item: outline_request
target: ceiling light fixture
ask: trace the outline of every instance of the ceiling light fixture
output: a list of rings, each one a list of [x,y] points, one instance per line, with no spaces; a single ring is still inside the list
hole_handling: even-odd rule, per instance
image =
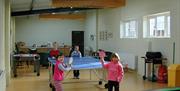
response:
[[[53,12],[52,14],[57,14]]]

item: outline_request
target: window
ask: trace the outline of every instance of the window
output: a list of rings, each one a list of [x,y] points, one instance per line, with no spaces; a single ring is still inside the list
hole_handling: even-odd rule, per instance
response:
[[[132,21],[126,21],[121,23],[121,27],[120,30],[121,28],[120,33],[120,38],[137,38],[137,22],[134,20],[130,20]]]
[[[143,37],[148,38],[169,38],[170,36],[170,12],[162,12],[164,13],[160,13],[151,15],[145,16],[143,20],[144,21],[143,25],[144,23],[143,27],[144,27],[143,31],[144,29]]]

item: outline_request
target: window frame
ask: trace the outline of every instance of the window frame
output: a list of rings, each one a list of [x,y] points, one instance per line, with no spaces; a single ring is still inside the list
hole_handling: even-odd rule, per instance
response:
[[[171,24],[171,18],[169,10],[168,12],[164,12],[150,15],[144,16],[143,21],[143,38],[170,38],[171,36],[171,28],[170,30]],[[164,30],[158,30],[157,28],[157,24],[158,20],[157,22],[158,17],[162,17],[160,16],[164,16]],[[151,26],[150,21],[151,19],[155,19],[155,27],[154,25],[155,29],[153,32],[150,27]],[[151,35],[152,31],[153,33],[155,34]]]
[[[138,38],[138,24],[137,20],[134,19],[132,20],[121,21],[120,24],[120,38],[125,38],[134,39]],[[131,31],[134,29],[130,30],[132,28],[130,24],[132,24],[132,22],[135,22],[134,31],[136,33],[132,34],[132,37],[130,31]],[[127,30],[126,26],[127,22],[129,25],[128,31],[129,29],[128,33],[127,31],[126,28]],[[134,36],[134,34],[135,34],[135,35]]]

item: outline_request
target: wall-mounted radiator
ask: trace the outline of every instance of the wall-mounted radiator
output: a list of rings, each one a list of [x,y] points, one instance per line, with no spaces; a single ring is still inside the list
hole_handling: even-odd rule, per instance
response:
[[[135,55],[135,54],[123,52],[119,52],[119,55],[121,59],[123,66],[125,67],[127,63],[128,68],[135,70],[137,69],[137,66],[138,56]]]

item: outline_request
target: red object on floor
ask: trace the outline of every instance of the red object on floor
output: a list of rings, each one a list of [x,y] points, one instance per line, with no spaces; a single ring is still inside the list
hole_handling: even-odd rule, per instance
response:
[[[166,83],[167,81],[167,67],[164,65],[160,65],[160,66],[158,70],[158,75],[157,79],[158,77],[157,82],[162,83]]]
[[[127,72],[128,70],[128,64],[125,64],[125,66],[124,71]]]

